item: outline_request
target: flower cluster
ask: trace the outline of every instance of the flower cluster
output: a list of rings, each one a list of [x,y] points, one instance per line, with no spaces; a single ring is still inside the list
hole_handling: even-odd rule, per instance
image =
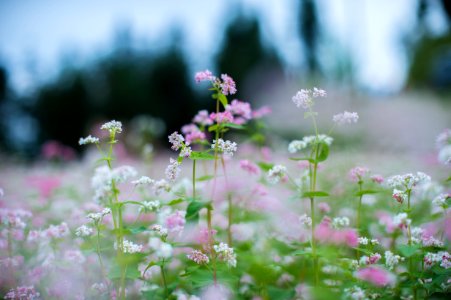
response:
[[[275,165],[268,171],[267,178],[269,182],[275,184],[277,183],[286,176],[286,167],[282,165]]]
[[[328,95],[327,94],[324,90],[314,87],[313,91],[308,89],[302,89],[295,94],[296,95],[292,97],[292,100],[297,107],[303,107],[301,108],[307,109],[311,108],[314,104],[314,98],[322,97],[326,97]]]
[[[339,125],[348,124],[357,123],[359,117],[357,113],[358,112],[350,112],[344,111],[343,113],[337,114],[333,116],[333,122],[334,122]]]
[[[233,156],[233,155],[237,150],[237,144],[228,140],[225,141],[221,138],[216,141],[217,140],[213,140],[213,142],[211,146],[211,149],[217,149],[225,155],[228,156]]]
[[[193,250],[189,255],[188,253],[187,257],[190,261],[191,260],[200,265],[203,264],[207,264],[209,263],[209,259],[207,255],[198,250]]]
[[[136,244],[128,240],[124,239],[123,242],[123,249],[122,247],[123,253],[127,253],[131,254],[138,253],[143,251],[143,246],[141,245]],[[117,249],[117,244],[115,241],[114,245],[114,249]]]
[[[429,252],[425,254],[424,259],[425,266],[430,267],[436,264],[438,264],[442,267],[446,269],[447,269],[451,268],[451,256],[448,252],[444,251],[441,251],[437,253],[433,253]]]
[[[329,136],[324,134],[320,134],[317,136],[306,136],[301,140],[295,140],[290,143],[288,147],[288,151],[291,153],[295,153],[300,151],[309,147],[311,147],[320,143],[324,143],[328,145],[329,147],[332,143],[334,139]]]
[[[166,178],[170,181],[172,182],[176,180],[178,177],[181,171],[180,165],[182,164],[178,161],[172,158],[170,158],[170,163],[167,167],[165,171]]]
[[[197,72],[195,75],[195,81],[198,83],[202,81],[210,81],[213,85],[216,88],[221,89],[222,94],[227,95],[231,95],[236,93],[237,92],[236,85],[234,81],[231,77],[226,74],[222,74],[220,79],[214,76],[209,70],[204,70],[206,71]]]
[[[113,120],[106,123],[101,126],[101,130],[107,130],[111,133],[109,134],[121,133],[122,131],[122,123],[118,121]]]
[[[214,250],[217,254],[219,259],[225,262],[226,262],[229,267],[236,267],[237,262],[236,258],[236,254],[234,253],[234,249],[228,247],[228,244],[224,243],[221,242],[219,245],[215,245],[213,246]]]
[[[99,142],[99,138],[91,136],[90,134],[88,137],[84,138],[80,138],[79,141],[79,145],[96,144],[100,143]]]
[[[35,290],[34,286],[21,286],[14,289],[12,289],[5,295],[4,299],[19,300],[30,300],[39,299],[40,295],[40,293]]]

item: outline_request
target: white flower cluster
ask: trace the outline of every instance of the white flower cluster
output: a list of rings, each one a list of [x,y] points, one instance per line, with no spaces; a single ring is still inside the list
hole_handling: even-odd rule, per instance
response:
[[[348,227],[350,225],[350,221],[348,217],[337,217],[332,220],[332,225],[333,227],[339,229],[337,228],[341,228]]]
[[[92,228],[85,225],[81,225],[83,226],[78,227],[75,232],[76,236],[83,237],[89,236],[93,234],[93,230]]]
[[[441,252],[435,253],[428,252],[424,257],[424,261],[426,266],[429,267],[438,263],[439,263],[441,267],[447,269],[451,268],[451,256],[448,252],[444,251],[439,251]]]
[[[337,114],[333,116],[333,122],[334,122],[339,125],[355,123],[358,121],[359,117],[357,113],[358,112],[350,112],[344,111],[343,113]]]
[[[122,131],[122,123],[118,121],[113,120],[111,121],[106,123],[101,126],[101,130],[107,130],[111,133],[109,134],[117,133],[121,133]]]
[[[407,213],[398,213],[393,219],[393,225],[400,228],[407,228],[411,223],[411,219],[409,219]]]
[[[275,165],[268,171],[267,178],[269,182],[275,184],[277,183],[285,176],[286,172],[286,167],[282,165]]]
[[[144,246],[136,244],[128,240],[124,239],[123,242],[123,253],[127,253],[131,254],[135,253],[142,252]],[[117,249],[117,244],[115,241],[114,245],[114,249]]]
[[[176,131],[177,132],[175,132],[168,136],[169,142],[172,144],[171,149],[175,150],[176,151],[183,147],[184,143],[185,140],[183,136]]]
[[[105,208],[101,211],[103,212],[95,213],[89,213],[87,216],[87,218],[91,220],[91,222],[92,222],[97,225],[103,218],[105,216],[111,213],[111,209],[109,208]]]
[[[450,165],[451,163],[451,131],[450,129],[446,129],[437,137],[436,141],[437,147],[439,151],[438,156],[438,160],[445,165]]]
[[[216,148],[216,144],[217,142],[217,147],[219,151],[228,156],[233,156],[233,155],[237,150],[237,144],[228,140],[224,141],[223,139],[218,139],[218,141],[214,140],[211,146],[211,149],[215,149]]]
[[[156,224],[151,226],[151,230],[161,237],[166,237],[168,234],[168,229],[163,227],[163,226]]]
[[[369,299],[365,293],[365,291],[361,288],[357,286],[354,286],[350,288],[346,288],[344,291],[346,300],[347,299],[358,300],[367,300]]]
[[[154,180],[146,176],[142,176],[137,180],[135,180],[131,182],[134,186],[151,185],[154,183]]]
[[[447,193],[443,193],[441,194],[440,194],[433,199],[432,204],[437,207],[443,208],[444,209],[448,208],[447,199],[451,198],[449,197],[451,196]]]
[[[324,97],[328,96],[327,95],[327,94],[324,90],[314,87],[313,91],[311,90],[306,89],[302,89],[295,94],[292,98],[293,103],[299,108],[300,107],[307,109],[311,108],[314,104],[314,102],[313,98]]]
[[[62,224],[56,225],[50,225],[47,229],[42,231],[41,233],[41,237],[50,239],[52,238],[56,239],[61,238],[66,236],[70,233],[68,225],[64,222],[60,223]]]
[[[312,219],[308,216],[306,215],[308,214],[303,214],[303,215],[299,217],[299,219],[302,225],[306,226],[307,227],[311,227],[312,223]]]
[[[402,175],[394,175],[387,179],[387,185],[393,188],[403,188],[407,190],[411,190],[414,187],[420,183],[423,183],[431,181],[431,177],[426,174],[422,172],[417,172],[417,174],[415,175],[411,173],[406,174]]]
[[[156,211],[159,209],[160,205],[160,201],[156,200],[152,201],[146,201],[142,202],[142,205],[139,210],[141,212],[147,212]]]
[[[313,146],[319,143],[324,143],[329,146],[333,143],[333,138],[327,135],[323,134],[319,134],[318,136],[313,135],[311,136],[306,136],[301,140],[294,140],[290,143],[288,147],[288,151],[291,153],[295,153],[304,149],[308,147]]]
[[[393,270],[395,266],[399,264],[400,261],[404,261],[404,257],[402,257],[398,255],[393,254],[391,251],[385,251],[384,256],[385,260],[385,264],[389,270]]]
[[[88,137],[84,138],[80,138],[79,141],[79,145],[94,144],[100,143],[99,142],[99,138],[91,136],[90,134]]]
[[[425,247],[443,247],[444,245],[445,244],[441,241],[437,239],[432,236],[429,236],[422,239],[422,245]]]
[[[130,178],[136,176],[137,172],[133,167],[129,166],[122,166],[111,170],[106,166],[101,166],[96,169],[93,177],[91,181],[91,185],[95,191],[94,200],[97,202],[99,202],[107,197],[112,190],[113,181],[116,183],[122,183],[126,181]]]
[[[362,245],[367,245],[369,244],[374,245],[378,245],[379,243],[377,239],[371,239],[371,240],[366,237],[359,237],[358,239],[358,243]]]
[[[214,251],[218,254],[218,258],[223,261],[226,262],[229,267],[236,267],[237,262],[236,258],[236,254],[234,253],[234,249],[228,247],[228,244],[222,242],[218,245],[213,245]]]
[[[182,164],[176,160],[172,158],[170,158],[170,163],[167,167],[165,171],[165,174],[167,179],[172,182],[176,180],[179,175],[181,171],[180,165]]]

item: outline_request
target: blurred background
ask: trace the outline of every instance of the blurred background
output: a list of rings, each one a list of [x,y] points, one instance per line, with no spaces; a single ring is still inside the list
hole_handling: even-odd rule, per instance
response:
[[[227,73],[237,82],[239,100],[250,102],[256,108],[267,104],[274,112],[269,118],[270,130],[286,138],[299,137],[299,129],[305,131],[301,113],[293,109],[291,98],[300,88],[322,87],[328,91],[330,97],[320,110],[333,114],[345,109],[359,112],[363,123],[354,136],[354,142],[365,142],[368,148],[386,148],[395,144],[402,148],[429,152],[439,131],[451,126],[451,0],[279,0],[269,1],[247,0],[223,0],[209,1],[191,0],[149,1],[89,0],[66,1],[48,0],[1,0],[0,5],[0,156],[24,159],[36,159],[56,153],[65,159],[75,158],[79,151],[78,138],[90,134],[93,126],[114,118],[126,123],[130,134],[140,135],[145,141],[134,146],[140,147],[147,143],[166,145],[166,136],[190,121],[199,109],[212,109],[213,105],[206,84],[196,85],[193,78],[196,71],[208,69],[216,74]]]

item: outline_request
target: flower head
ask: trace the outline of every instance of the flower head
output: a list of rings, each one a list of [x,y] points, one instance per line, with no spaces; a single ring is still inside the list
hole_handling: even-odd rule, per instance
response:
[[[343,113],[337,114],[333,116],[333,120],[336,124],[341,125],[346,124],[357,123],[357,122],[359,118],[358,114],[355,112],[350,112],[344,111]]]
[[[207,69],[208,70],[197,72],[195,75],[195,79],[196,83],[200,83],[202,81],[211,81],[211,82],[215,81],[216,77]]]
[[[88,137],[84,138],[80,138],[79,141],[79,145],[94,144],[98,144],[99,142],[99,138],[91,136],[90,134]]]
[[[122,123],[118,121],[113,120],[111,121],[106,123],[101,126],[101,130],[107,130],[111,133],[109,134],[117,133],[121,133],[122,131]]]
[[[237,150],[237,144],[228,140],[224,141],[223,139],[218,139],[218,141],[214,140],[211,146],[211,149],[217,149],[225,155],[228,156],[233,156],[233,155]]]
[[[231,77],[226,74],[223,74],[221,75],[222,83],[220,83],[220,86],[224,95],[231,95],[236,93],[236,85],[234,81]]]
[[[181,171],[180,164],[181,163],[176,160],[175,160],[172,158],[170,158],[170,163],[167,167],[165,171],[166,178],[170,181],[175,181],[179,175]]]
[[[286,167],[282,165],[275,165],[275,166],[271,168],[268,172],[267,177],[269,182],[274,184],[278,183],[281,179],[285,177],[286,173]]]
[[[187,258],[191,260],[200,265],[209,263],[209,259],[207,255],[198,250],[194,250],[189,254],[188,253]]]

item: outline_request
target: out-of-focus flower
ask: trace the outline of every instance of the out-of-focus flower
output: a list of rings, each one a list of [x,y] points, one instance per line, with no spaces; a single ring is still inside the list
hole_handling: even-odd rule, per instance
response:
[[[362,181],[364,176],[369,172],[369,169],[365,167],[358,167],[360,166],[352,168],[349,172],[349,179],[353,182],[357,182]]]
[[[99,142],[99,138],[91,136],[90,134],[88,137],[84,138],[80,138],[79,143],[79,145],[96,144],[100,143]]]
[[[333,122],[334,122],[339,125],[348,124],[357,123],[359,117],[357,113],[358,112],[350,112],[344,111],[343,113],[337,114],[333,116]]]
[[[274,184],[278,183],[281,179],[285,177],[286,173],[286,167],[282,165],[276,165],[273,167],[268,171],[267,178],[269,182]]]
[[[200,83],[202,81],[211,81],[211,82],[215,81],[216,77],[207,69],[208,70],[197,72],[195,75],[195,79],[196,83]]]
[[[231,77],[226,74],[222,74],[221,76],[222,82],[220,85],[223,94],[226,95],[231,95],[236,93],[237,92],[236,85],[234,81]]]
[[[101,126],[101,130],[107,130],[111,133],[109,134],[117,133],[121,133],[122,131],[122,123],[118,121],[113,120],[106,123]]]
[[[250,174],[258,175],[259,173],[259,169],[257,165],[248,160],[241,160],[240,163],[240,168],[246,171]]]
[[[170,159],[170,163],[167,167],[165,171],[166,178],[170,181],[175,181],[179,175],[181,171],[180,164],[178,161],[171,158]]]
[[[228,140],[224,141],[223,139],[218,139],[218,141],[214,140],[211,146],[211,149],[216,149],[216,148],[225,155],[229,156],[233,156],[233,155],[237,150],[237,144]]]
[[[233,248],[228,247],[228,244],[224,243],[220,243],[219,245],[215,245],[213,246],[214,250],[217,254],[219,259],[225,262],[226,262],[229,267],[236,267],[237,262],[236,257],[236,255]]]
[[[198,250],[193,250],[189,255],[188,253],[187,257],[190,261],[191,260],[200,265],[203,264],[207,264],[209,263],[209,259],[207,255]]]
[[[373,266],[369,267],[360,269],[354,273],[354,276],[359,279],[370,283],[376,286],[381,287],[390,285],[394,285],[395,279],[394,275],[381,268]]]

